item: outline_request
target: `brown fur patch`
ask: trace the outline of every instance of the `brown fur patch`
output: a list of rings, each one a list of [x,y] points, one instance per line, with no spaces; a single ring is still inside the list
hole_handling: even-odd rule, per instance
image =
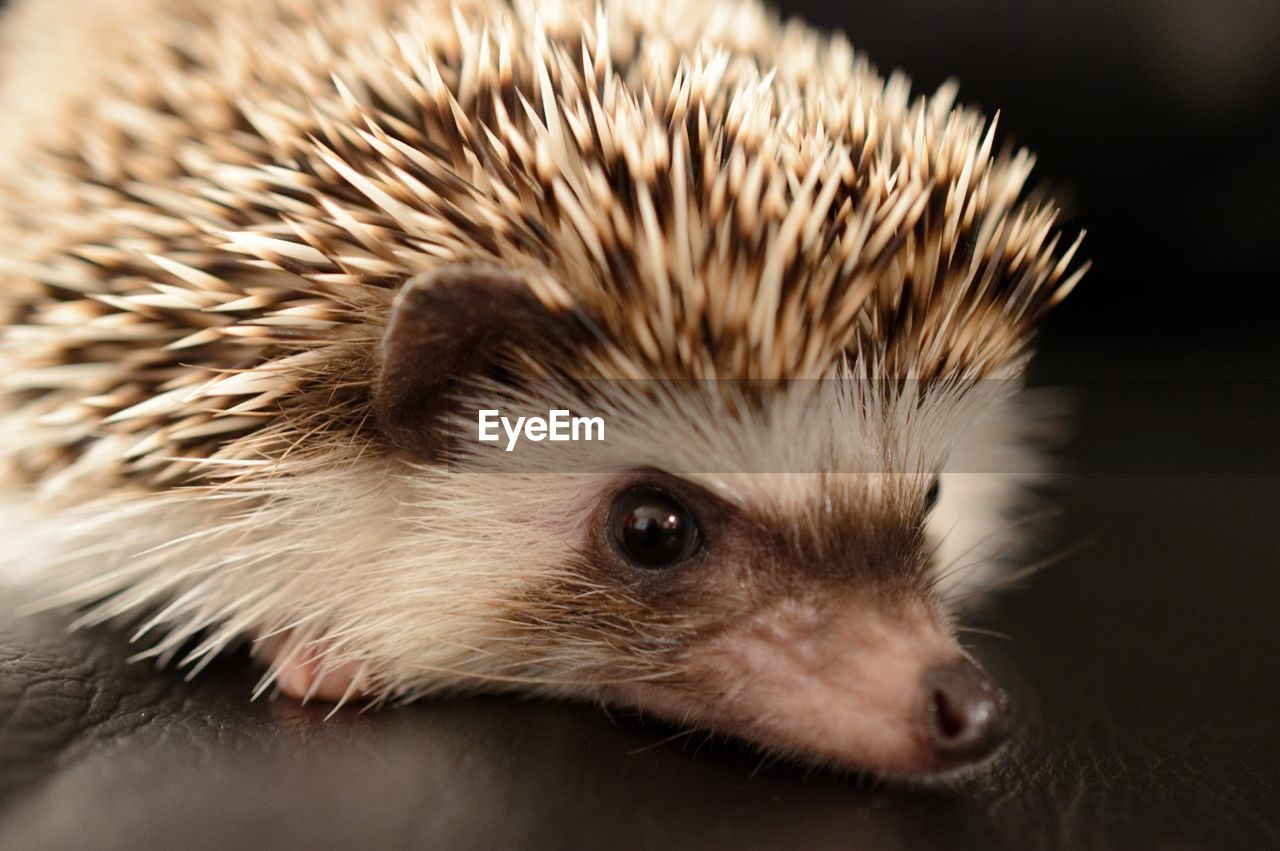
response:
[[[945,621],[927,589],[924,534],[914,518],[854,490],[842,491],[830,503],[838,507],[817,522],[806,511],[794,516],[737,505],[688,480],[656,470],[640,470],[617,478],[601,491],[585,520],[585,538],[581,549],[568,559],[559,575],[527,589],[512,605],[506,620],[538,647],[588,647],[593,677],[609,680],[641,672],[661,672],[665,683],[676,685],[684,678],[685,660],[748,617],[789,600],[827,611],[831,607],[884,612],[924,607],[941,623]],[[620,494],[639,486],[655,488],[680,500],[695,517],[701,532],[701,546],[692,559],[670,568],[648,569],[631,565],[613,544],[608,525],[611,503]],[[696,677],[685,684],[697,690]]]

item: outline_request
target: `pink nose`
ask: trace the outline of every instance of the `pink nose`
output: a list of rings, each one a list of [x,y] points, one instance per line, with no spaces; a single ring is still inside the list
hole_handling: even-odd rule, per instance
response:
[[[993,753],[1007,738],[1010,730],[1010,710],[1007,696],[973,663],[964,659],[929,669],[924,678],[926,719],[929,741],[937,757],[950,765],[975,762]]]

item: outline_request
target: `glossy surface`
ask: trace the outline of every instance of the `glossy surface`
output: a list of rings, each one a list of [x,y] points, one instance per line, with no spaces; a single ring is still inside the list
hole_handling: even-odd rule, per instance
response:
[[[699,541],[699,532],[695,519],[680,501],[660,491],[650,488],[637,488],[620,495],[616,500],[610,515],[611,532],[618,551],[635,566],[650,569],[661,569],[675,566],[691,557],[696,552]]]

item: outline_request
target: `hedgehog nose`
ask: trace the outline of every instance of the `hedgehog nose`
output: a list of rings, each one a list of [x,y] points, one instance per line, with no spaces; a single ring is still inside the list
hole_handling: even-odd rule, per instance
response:
[[[1007,696],[975,665],[966,659],[931,668],[924,674],[926,720],[929,740],[937,756],[949,763],[965,763],[979,760],[995,751],[1007,737],[1010,730],[1010,710]]]

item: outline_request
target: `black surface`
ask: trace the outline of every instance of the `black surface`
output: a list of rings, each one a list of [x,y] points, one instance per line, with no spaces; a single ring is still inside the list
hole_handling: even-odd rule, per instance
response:
[[[0,612],[0,847],[120,848],[281,845],[296,847],[928,847],[1280,847],[1280,550],[1276,523],[1280,502],[1280,356],[1273,311],[1280,149],[1272,130],[1280,95],[1280,3],[1145,0],[1058,4],[987,0],[902,2],[799,8],[817,23],[843,26],[882,67],[905,66],[927,87],[954,73],[966,99],[1003,109],[1002,127],[1041,153],[1040,173],[1063,181],[1097,267],[1048,328],[1035,374],[1041,383],[1071,385],[1077,410],[1075,436],[1064,448],[1060,529],[1044,550],[1094,544],[1001,600],[979,624],[1014,637],[976,641],[979,654],[1015,695],[1021,718],[1012,748],[993,770],[945,789],[909,790],[771,764],[739,749],[578,707],[494,699],[441,702],[322,721],[323,711],[245,698],[255,678],[241,659],[228,659],[192,682],[123,661],[130,649],[109,631],[66,636],[56,615],[20,620]]]

